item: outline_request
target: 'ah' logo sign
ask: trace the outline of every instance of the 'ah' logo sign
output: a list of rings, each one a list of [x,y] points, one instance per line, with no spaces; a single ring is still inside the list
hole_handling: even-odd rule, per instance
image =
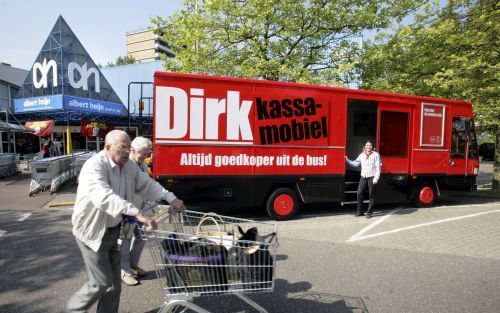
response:
[[[87,68],[87,63],[84,63],[82,67],[75,62],[71,62],[68,66],[68,81],[71,86],[76,89],[81,88],[86,91],[88,90],[88,81],[91,75],[94,75],[94,80],[95,90],[98,94],[100,91],[100,78],[98,70],[95,68]],[[38,62],[34,63],[32,72],[33,78],[33,84],[35,88],[48,88],[48,75],[50,70],[52,70],[52,80],[54,88],[58,86],[57,73],[58,73],[57,64],[54,60],[47,61],[45,57],[42,63]],[[74,74],[76,70],[78,74]]]
[[[57,87],[58,83],[57,78],[57,65],[55,61],[51,59],[48,63],[45,57],[43,63],[37,62],[33,65],[32,75],[34,87],[38,89],[44,87],[42,88],[47,88],[48,84],[48,73],[50,69],[52,69],[52,73],[53,87]],[[40,79],[38,79],[38,71],[40,74]]]
[[[71,86],[76,89],[81,88],[86,91],[88,90],[88,80],[93,73],[94,76],[95,90],[98,94],[100,91],[100,79],[99,74],[96,68],[91,68],[87,69],[87,63],[84,63],[81,68],[76,62],[71,62],[68,66],[68,79]],[[77,82],[75,79],[75,70],[80,74],[80,78]]]

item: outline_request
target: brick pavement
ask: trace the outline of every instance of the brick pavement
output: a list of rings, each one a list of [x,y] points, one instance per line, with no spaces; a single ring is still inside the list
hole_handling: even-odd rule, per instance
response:
[[[352,243],[357,245],[408,250],[427,253],[449,254],[500,260],[500,242],[496,239],[500,238],[500,201],[494,201],[482,204],[439,207],[416,210],[403,210],[392,215],[382,223],[371,229],[359,240]]]

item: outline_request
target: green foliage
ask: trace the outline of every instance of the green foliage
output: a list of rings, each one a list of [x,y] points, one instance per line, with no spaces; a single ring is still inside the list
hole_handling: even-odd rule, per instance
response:
[[[496,0],[475,1],[469,0],[450,0],[444,7],[437,5],[427,7],[415,15],[415,20],[408,25],[399,27],[394,33],[383,35],[373,42],[367,44],[360,67],[362,74],[362,88],[367,89],[467,100],[473,102],[476,118],[481,130],[494,134],[499,131],[500,111],[499,97],[500,93],[499,75],[500,71],[499,60],[500,6]]]
[[[108,62],[106,66],[108,67],[112,67],[121,65],[132,64],[136,62],[135,58],[131,56],[127,55],[125,56],[119,56],[114,63],[112,63]]]
[[[362,0],[185,0],[186,8],[167,18],[158,17],[151,19],[158,34],[163,34],[175,54],[175,58],[165,58],[165,68],[171,71],[298,82],[336,85],[354,79],[345,73],[355,73],[355,64],[362,47],[353,37],[368,29],[385,28],[395,19],[401,19],[410,11],[427,0],[412,1],[408,0],[390,1]]]

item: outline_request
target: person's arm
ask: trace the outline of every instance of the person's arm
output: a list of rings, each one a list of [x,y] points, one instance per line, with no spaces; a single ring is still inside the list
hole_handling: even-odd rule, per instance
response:
[[[183,212],[187,209],[186,208],[184,204],[183,201],[177,198],[176,199],[169,203],[171,207],[177,210],[178,211]]]
[[[373,180],[373,184],[377,184],[380,177],[381,169],[381,164],[380,155],[377,153],[375,156],[375,174]]]
[[[141,211],[140,210],[136,216],[137,220],[145,224],[147,230],[153,230],[157,228],[157,224],[155,220],[151,217],[146,215]]]
[[[157,228],[156,222],[152,218],[145,215],[136,207],[131,203],[123,199],[114,192],[108,182],[108,170],[103,163],[99,163],[95,164],[89,164],[89,166],[82,168],[82,173],[79,178],[81,183],[83,182],[84,186],[88,192],[87,194],[90,200],[97,209],[101,210],[114,217],[116,217],[122,214],[132,216],[136,216],[138,220],[146,225],[146,229],[152,230]]]
[[[359,167],[361,163],[360,158],[360,156],[357,157],[356,160],[352,161],[346,156],[345,155],[345,159],[348,164],[353,167]]]
[[[179,211],[183,211],[186,209],[182,200],[178,199],[175,194],[167,190],[156,181],[149,177],[147,173],[140,171],[137,167],[136,186],[136,192],[144,198],[148,200],[159,202],[159,201],[164,200],[168,202],[173,208]]]

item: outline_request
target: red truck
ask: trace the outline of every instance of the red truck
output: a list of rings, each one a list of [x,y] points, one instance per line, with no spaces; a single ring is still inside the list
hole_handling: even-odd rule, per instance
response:
[[[346,203],[354,202],[360,170],[347,167],[344,157],[356,158],[367,139],[373,142],[382,159],[381,177],[377,189],[377,203],[413,201],[417,206],[430,206],[443,190],[475,190],[479,163],[472,107],[470,102],[359,90],[259,80],[156,72],[154,79],[154,131],[153,174],[155,178],[185,201],[188,205],[209,208],[264,207],[272,218],[279,220],[288,219],[295,215],[299,207],[311,204]]]

